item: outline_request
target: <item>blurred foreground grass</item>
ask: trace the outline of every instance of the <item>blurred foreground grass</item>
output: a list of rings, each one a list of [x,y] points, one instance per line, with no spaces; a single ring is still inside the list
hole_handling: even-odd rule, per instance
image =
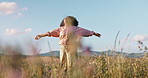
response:
[[[139,58],[127,58],[119,56],[115,56],[111,57],[103,55],[99,56],[85,56],[81,57],[79,56],[77,61],[76,61],[74,66],[73,66],[69,72],[65,72],[60,66],[59,59],[58,57],[49,57],[33,56],[29,56],[11,55],[1,55],[0,58],[0,78],[148,78],[148,59],[147,57]]]

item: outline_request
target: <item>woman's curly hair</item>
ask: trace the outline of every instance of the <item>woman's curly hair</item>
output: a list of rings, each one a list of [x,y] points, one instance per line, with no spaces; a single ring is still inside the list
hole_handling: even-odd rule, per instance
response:
[[[67,16],[66,18],[69,18],[72,22],[73,27],[74,26],[78,26],[78,22],[79,23],[75,17],[71,16]],[[64,26],[65,25],[64,22],[65,17],[61,22],[60,27]]]

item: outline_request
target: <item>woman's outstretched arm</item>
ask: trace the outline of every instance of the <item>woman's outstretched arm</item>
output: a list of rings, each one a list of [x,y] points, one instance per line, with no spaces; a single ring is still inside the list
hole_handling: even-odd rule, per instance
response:
[[[101,37],[101,34],[97,33],[93,31],[88,30],[83,28],[79,28],[78,30],[78,34],[79,34],[84,37],[88,37],[94,35],[98,37]]]
[[[88,37],[94,35],[98,37],[101,37],[101,34],[97,33],[94,32],[94,33],[90,35],[86,34],[88,35],[83,35],[83,37]]]
[[[41,38],[42,37],[49,36],[49,34],[47,33],[45,33],[43,34],[38,35],[34,38],[37,40]]]
[[[59,37],[60,33],[60,28],[59,28],[52,30],[44,34],[37,35],[35,38],[37,40],[41,38],[42,37],[46,37],[44,36],[52,37],[50,36],[55,37]]]

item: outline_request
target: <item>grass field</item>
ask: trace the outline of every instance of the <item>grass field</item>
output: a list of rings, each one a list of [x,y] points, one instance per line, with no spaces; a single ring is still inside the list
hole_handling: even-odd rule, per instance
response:
[[[70,71],[65,72],[63,68],[61,68],[58,57],[49,57],[33,56],[25,57],[27,56],[11,55],[12,56],[1,55],[0,58],[0,78],[148,78],[148,57],[138,58],[125,58],[120,56],[116,56],[110,57],[105,55],[97,56],[93,56],[89,57],[89,56],[78,57],[78,59],[73,66]]]
[[[59,57],[50,56],[37,56],[36,53],[38,53],[38,51],[36,47],[32,44],[30,46],[31,49],[31,53],[35,54],[34,56],[26,56],[22,55],[23,51],[22,52],[23,49],[18,46],[20,45],[14,46],[10,46],[8,45],[4,47],[2,46],[0,47],[0,51],[11,55],[5,55],[1,54],[0,57],[0,78],[148,78],[148,57],[147,53],[148,49],[146,48],[143,49],[139,49],[145,52],[145,55],[143,57],[139,58],[131,58],[125,57],[120,54],[113,53],[113,56],[109,56],[106,54],[102,54],[98,56],[88,56],[90,55],[82,56],[78,56],[78,58],[74,63],[72,67],[67,71],[66,72],[64,68],[62,68],[59,60]],[[139,44],[142,46],[139,46],[143,48],[143,44]]]

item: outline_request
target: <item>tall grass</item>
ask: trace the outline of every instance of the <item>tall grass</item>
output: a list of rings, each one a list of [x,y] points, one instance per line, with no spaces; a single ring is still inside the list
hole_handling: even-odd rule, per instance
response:
[[[85,56],[80,56],[76,62],[71,68],[70,70],[66,72],[60,65],[59,62],[59,58],[54,57],[50,57],[32,56],[27,57],[18,55],[16,56],[0,56],[0,78],[147,78],[148,76],[148,58],[127,58],[118,56],[116,57],[110,57],[105,55],[97,56],[91,56],[93,57]]]

